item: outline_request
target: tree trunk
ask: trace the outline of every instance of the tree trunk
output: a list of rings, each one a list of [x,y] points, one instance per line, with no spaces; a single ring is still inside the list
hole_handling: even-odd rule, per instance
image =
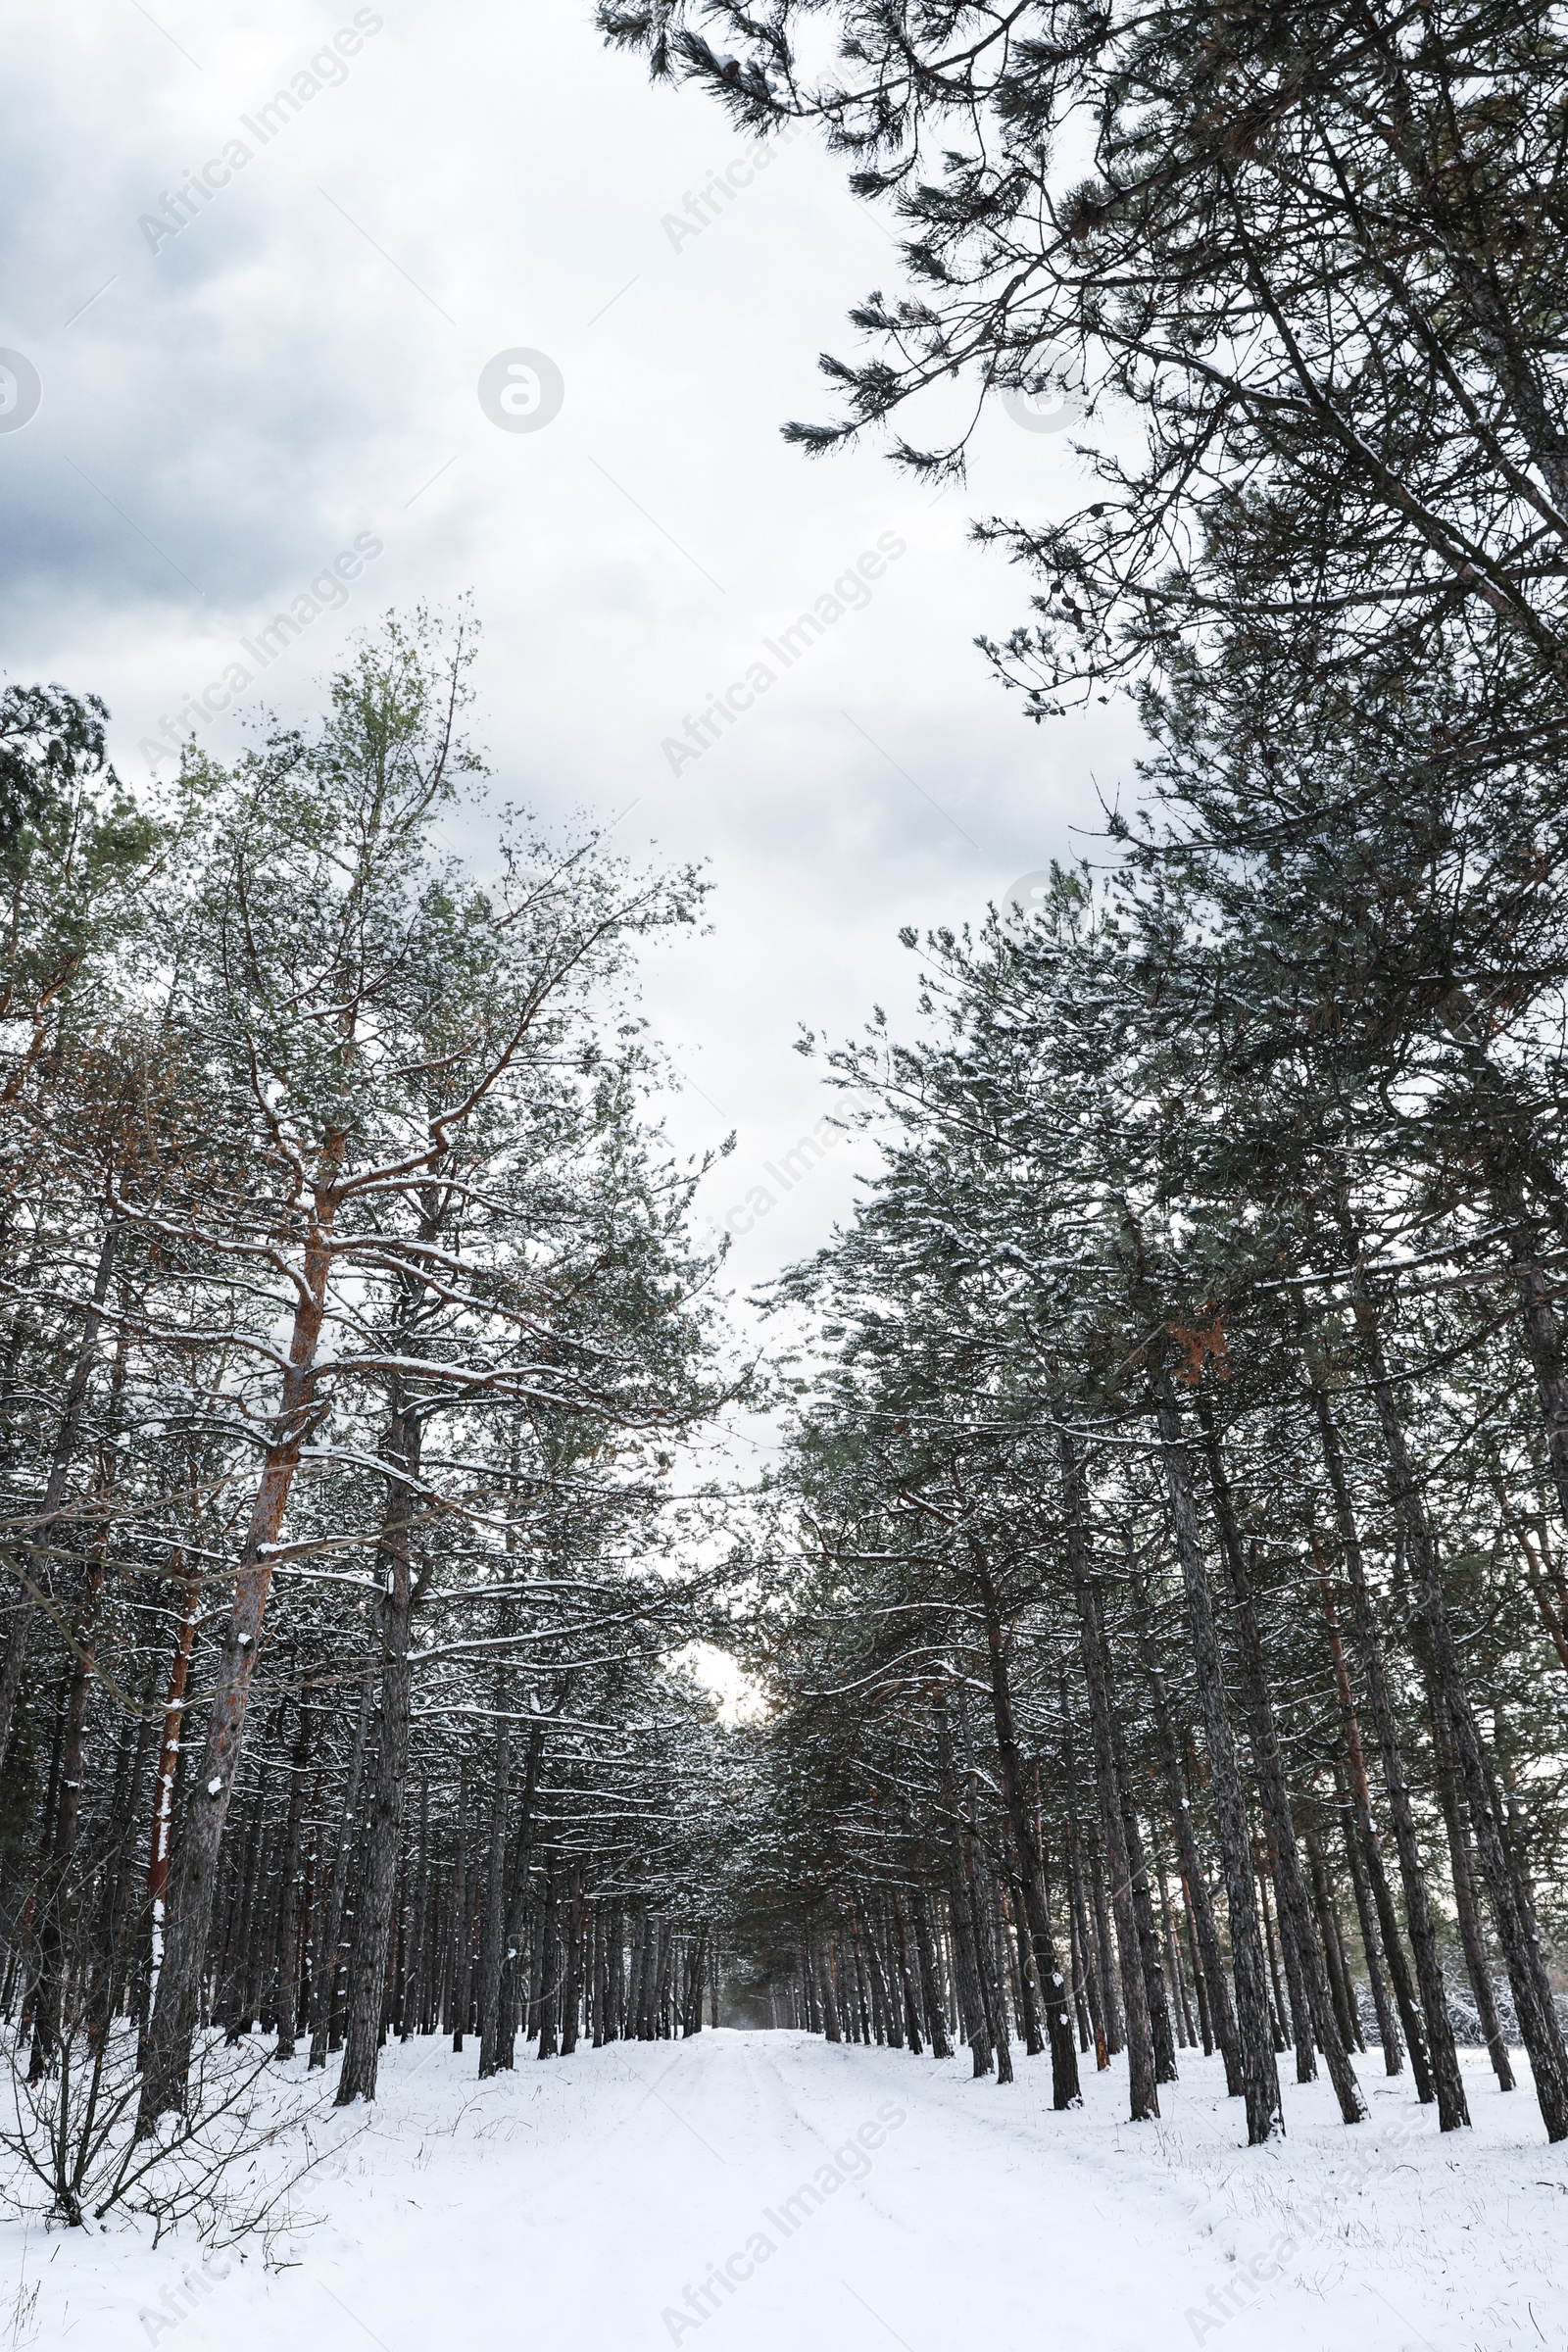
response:
[[[1133,1872],[1116,1760],[1103,1630],[1091,1583],[1081,1477],[1071,1438],[1061,1431],[1057,1443],[1067,1522],[1067,1551],[1080,1626],[1080,1649],[1086,1676],[1097,1791],[1110,1882],[1129,2062],[1128,2081],[1131,2121],[1151,2120],[1159,2116],[1153,2040],[1146,1974],[1133,1896]]]
[[[139,2136],[152,2135],[163,2113],[183,2110],[222,1836],[242,1748],[251,1684],[265,1624],[274,1551],[304,1445],[317,1424],[317,1355],[324,1315],[336,1197],[325,1184],[318,1187],[276,1412],[240,1556],[201,1765],[183,1819],[179,1848],[171,1875],[164,1959],[149,2028],[136,2130]],[[330,1140],[322,1160],[332,1166],[341,1158],[341,1139]]]
[[[1265,1853],[1260,1848],[1254,1852],[1253,1865],[1258,1891],[1259,1909],[1272,1986],[1274,2046],[1278,2054],[1290,2046],[1285,2024],[1287,1997],[1282,1979],[1269,1901],[1269,1873]]]
[[[500,1716],[506,1702],[506,1669],[498,1666],[496,1681],[497,1724],[491,1797],[489,1852],[481,1932],[478,1993],[480,2032],[479,2075],[482,2079],[494,2074],[500,2065],[501,2018],[509,1903],[507,1824],[510,1775],[510,1728]]]
[[[118,1826],[104,1860],[104,1883],[88,2005],[90,2038],[94,2049],[101,2045],[122,2001],[126,2001],[135,1963],[139,1907],[132,1897],[139,1876],[135,1855],[136,1830],[142,1816],[142,1790],[154,1744],[154,1719],[149,1708],[154,1692],[153,1670],[149,1668],[144,1692],[145,1713],[135,1727],[125,1724],[109,1821]]]
[[[1168,1995],[1160,1959],[1149,1872],[1133,1794],[1122,1728],[1111,1695],[1110,1720],[1117,1788],[1122,1813],[1135,1922],[1137,1926],[1152,2042],[1155,2083],[1175,2082],[1178,2078]],[[1103,1626],[1101,1592],[1097,1590],[1093,1594],[1108,1694],[1110,1690],[1110,1658]]]
[[[914,2056],[922,2054],[923,2044],[919,1999],[909,1953],[908,1942],[903,1909],[896,1886],[890,1889],[890,1909],[894,1925],[899,1976],[903,1995],[905,2026],[908,2048]]]
[[[302,1853],[310,1745],[310,1713],[301,1696],[297,1734],[290,1765],[291,1779],[282,1859],[282,1882],[277,1934],[275,2005],[277,2024],[275,2057],[282,2062],[294,2058],[298,2027],[298,1886]]]
[[[1293,2008],[1302,1999],[1318,2043],[1322,2047],[1343,2118],[1348,2125],[1364,2121],[1367,2110],[1332,2006],[1323,1954],[1314,1933],[1311,1909],[1293,1820],[1249,1567],[1245,1557],[1215,1424],[1206,1399],[1199,1399],[1199,1411],[1222,1548],[1229,1567],[1257,1778],[1272,1835],[1288,1970],[1294,1960]],[[1305,2018],[1298,2017],[1298,2076],[1305,2081]]]
[[[429,1847],[429,1786],[427,1773],[421,1772],[419,1812],[416,1838],[415,1879],[399,2026],[400,2039],[406,2041],[425,2029],[431,1901],[431,1873]]]
[[[232,1936],[224,1958],[226,1983],[223,1994],[227,2041],[233,2045],[249,2033],[256,2018],[252,1964],[262,1878],[269,1842],[267,1793],[270,1779],[270,1758],[265,1754],[257,1772],[257,1792],[249,1818],[249,1836],[243,1839],[242,1892],[234,1920]]]
[[[861,1915],[867,1924],[862,1937],[870,2017],[871,2036],[879,2046],[891,2046],[889,1994],[871,1908],[862,1906]]]
[[[167,1888],[173,1822],[174,1794],[181,1749],[184,1701],[200,1595],[200,1568],[175,1569],[179,1605],[174,1651],[168,1680],[156,1789],[154,1817],[147,1875],[147,1889],[152,1940],[148,1998],[154,1998],[162,1963]]]
[[[1224,1687],[1222,1664],[1192,1488],[1190,1454],[1168,1367],[1160,1360],[1152,1369],[1152,1387],[1173,1531],[1186,1599],[1228,1900],[1236,1998],[1238,2051],[1250,2145],[1268,2141],[1282,2121],[1280,2086],[1269,2029],[1264,1954],[1250,1869],[1249,1829]]]
[[[1403,2056],[1399,2024],[1380,1944],[1380,1924],[1372,1893],[1368,1870],[1343,1759],[1336,1755],[1334,1769],[1343,1843],[1350,1876],[1369,1986],[1384,2054],[1386,2074],[1392,2077],[1402,2072]]]
[[[1446,1608],[1435,1543],[1410,1460],[1375,1311],[1362,1279],[1357,1246],[1354,1312],[1405,1539],[1412,1577],[1425,1619],[1426,1643],[1436,1690],[1447,1713],[1519,2022],[1549,2141],[1568,2139],[1568,2060],[1545,1968],[1532,1895],[1495,1801],[1488,1761],[1471,1706]]]
[[[1511,2092],[1516,2086],[1494,1993],[1486,1953],[1481,1915],[1471,1868],[1466,1825],[1461,1808],[1457,1763],[1446,1716],[1428,1678],[1429,1707],[1433,1728],[1439,1796],[1449,1845],[1451,1874],[1462,1948],[1483,2034],[1500,2091]]]
[[[993,2026],[999,2085],[1010,2084],[1015,2080],[1010,2048],[1007,1976],[1004,1952],[1001,1907],[995,1877],[972,1833],[967,1840],[976,1918],[982,1922],[985,1940],[982,1949],[984,1981]]]
[[[1347,1561],[1354,1560],[1351,1583],[1358,1636],[1390,1798],[1427,2025],[1417,2011],[1373,1818],[1362,1745],[1331,1585],[1316,1532],[1309,1534],[1340,1704],[1343,1740],[1359,1842],[1374,1900],[1382,1943],[1411,2063],[1419,2102],[1430,2104],[1437,2092],[1426,2040],[1433,2013],[1421,1968],[1423,1947],[1435,1972],[1442,2037],[1446,2036],[1455,2074],[1451,2028],[1433,1942],[1424,1875],[1380,1650],[1371,1617],[1358,1542],[1335,1428],[1322,1394],[1317,1395],[1318,1414]],[[1384,2030],[1386,2067],[1391,2074],[1399,2071],[1396,2058]],[[1459,2122],[1464,2122],[1462,2082],[1458,2084]]]
[[[1179,1943],[1172,1915],[1164,1855],[1159,1844],[1152,1807],[1150,1816],[1154,1884],[1157,1888],[1164,1948],[1169,1977],[1176,1995],[1183,2046],[1195,2046],[1198,2038],[1187,1989]]]
[[[1068,1885],[1069,1913],[1079,1956],[1077,1994],[1089,2014],[1087,2021],[1099,2072],[1107,2071],[1111,2059],[1104,2020],[1103,1976],[1092,1935],[1084,1886],[1084,1874],[1081,1857],[1082,1840],[1077,1827],[1071,1793],[1074,1774],[1069,1760],[1066,1770],[1069,1820],[1065,1831]]]
[[[1206,1876],[1198,1846],[1192,1803],[1154,1648],[1149,1592],[1140,1572],[1129,1562],[1140,1654],[1150,1691],[1153,1724],[1174,1827],[1189,1914],[1202,1962],[1200,1985],[1206,1985],[1208,2022],[1204,2035],[1211,2032],[1220,2046],[1230,2097],[1244,2096],[1246,2088],[1233,2007]]]
[[[546,1864],[544,1906],[540,1936],[539,2060],[545,2060],[559,2053],[559,2031],[558,1867],[553,1857],[549,1857]],[[645,1945],[639,2016],[636,2027],[638,2038],[650,2038],[653,2031],[647,2021],[652,2006],[648,1979],[651,1973]]]
[[[567,1908],[567,1958],[564,1990],[562,2028],[562,2055],[570,2055],[577,2046],[582,1984],[582,1952],[584,1914],[581,1864],[574,1861],[569,1875]]]
[[[949,1828],[944,1840],[958,2000],[964,2034],[970,2047],[973,2073],[977,2079],[990,2073],[994,2063],[990,2027],[982,1994],[981,1976],[968,1874],[961,1854],[957,1793],[945,1700],[939,1697],[933,1703],[943,1808]]]
[[[1330,1991],[1342,2037],[1348,2049],[1366,2050],[1355,2006],[1330,1880],[1320,1841],[1315,1832],[1308,1829],[1303,1838],[1310,1886],[1322,1948],[1328,1968]]]
[[[986,1622],[988,1660],[1004,1799],[1012,1830],[1027,1905],[1027,1923],[1047,2009],[1046,2024],[1052,2059],[1054,2108],[1062,2111],[1081,2104],[1081,2087],[1064,1979],[1057,1960],[1045,1887],[1044,1869],[1013,1723],[1010,1692],[996,1586],[978,1544],[969,1546]]]
[[[310,2072],[324,2068],[328,2053],[339,1968],[342,1927],[350,1875],[359,1838],[360,1801],[371,1708],[371,1686],[368,1675],[362,1683],[354,1742],[351,1751],[330,1884],[325,1901],[318,1900],[318,1933],[313,1967]]]
[[[831,2043],[840,2043],[843,2037],[841,2021],[831,1966],[830,1939],[825,1934],[818,1934],[814,1938],[817,1981],[825,2037]]]
[[[33,1994],[33,2040],[27,2082],[37,2083],[56,2062],[67,1981],[80,1963],[75,1947],[82,1891],[74,1869],[79,1825],[89,1699],[95,1670],[99,1607],[107,1568],[102,1538],[94,1544],[77,1620],[63,1730],[57,1790],[51,1819],[46,1813],[45,1848],[38,1876],[35,1912],[39,1953]]]
[[[422,1423],[420,1410],[397,1396],[385,1447],[392,1466],[377,1553],[377,1576],[383,1590],[380,1612],[382,1666],[379,1732],[350,1971],[348,2018],[335,2105],[375,2097],[386,1972],[400,1859],[409,1760],[412,1685],[410,1619],[414,1596],[411,1543],[420,1461]]]
[[[530,1865],[535,1810],[545,1737],[543,1725],[530,1724],[519,1813],[512,1859],[505,1938],[504,1972],[498,2010],[493,2067],[498,2071],[511,2071],[514,2067],[516,2031],[523,2002],[520,1967],[530,1896]],[[602,2037],[596,2013],[595,2037],[597,2047]],[[481,2043],[481,2073],[485,2072],[485,2050]]]
[[[910,1909],[933,2055],[941,2061],[953,2055],[941,1986],[936,1946],[932,1929],[927,1889],[928,1865],[923,1842],[916,1850],[916,1876],[911,1892]]]

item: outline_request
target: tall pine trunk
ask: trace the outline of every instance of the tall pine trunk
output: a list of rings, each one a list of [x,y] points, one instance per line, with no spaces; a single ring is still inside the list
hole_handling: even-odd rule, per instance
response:
[[[1189,1915],[1201,1960],[1200,1988],[1206,1988],[1207,2027],[1221,2049],[1229,2096],[1245,2096],[1235,2015],[1203,1862],[1199,1850],[1193,1807],[1152,1640],[1152,1612],[1147,1588],[1137,1568],[1130,1569],[1139,1647],[1150,1692],[1152,1721],[1174,1825]]]
[[[1014,1725],[999,1603],[994,1580],[977,1544],[970,1547],[985,1619],[988,1661],[1004,1798],[1012,1832],[1024,1892],[1028,1927],[1046,2009],[1045,2021],[1052,2061],[1054,2108],[1064,2111],[1081,2103],[1081,2086],[1064,1979],[1056,1953],[1046,1892],[1044,1867]]]
[[[400,1859],[409,1760],[412,1689],[410,1619],[413,1597],[411,1543],[423,1428],[419,1409],[398,1399],[389,1426],[386,1450],[391,1470],[376,1563],[382,1590],[379,1619],[382,1658],[380,1716],[374,1773],[356,1910],[356,1932],[350,1966],[348,2012],[336,2105],[374,2098],[382,2030],[385,1984]]]
[[[1238,2053],[1250,2145],[1268,2141],[1282,2121],[1281,2095],[1270,2029],[1264,1952],[1251,1873],[1249,1825],[1225,1691],[1222,1662],[1194,1497],[1190,1453],[1168,1366],[1161,1359],[1152,1367],[1151,1380],[1170,1514],[1186,1600],[1227,1895],[1236,2001]]]
[[[1216,1428],[1206,1399],[1198,1400],[1222,1550],[1230,1570],[1238,1642],[1257,1778],[1271,1831],[1288,1967],[1294,1959],[1293,2009],[1303,2000],[1318,2045],[1322,2048],[1345,2124],[1363,2122],[1367,2111],[1334,2010],[1294,1824],[1249,1565],[1244,1552]],[[1304,2065],[1306,2019],[1298,2019],[1299,2073]]]
[[[1146,1973],[1134,1901],[1133,1880],[1111,1721],[1111,1702],[1102,1630],[1090,1572],[1083,1486],[1072,1440],[1063,1430],[1057,1440],[1066,1526],[1066,1546],[1080,1627],[1080,1646],[1087,1686],[1097,1792],[1109,1876],[1127,2041],[1130,2117],[1134,2122],[1159,2117],[1154,2050]]]
[[[372,1699],[368,1676],[362,1684],[329,1884],[324,1895],[318,1894],[312,1976],[310,2072],[323,2068],[329,2051],[340,1963],[340,1946],[349,1881],[360,1837],[360,1803]]]
[[[1410,1458],[1376,1311],[1364,1283],[1357,1241],[1354,1311],[1416,1592],[1423,1613],[1430,1665],[1439,1699],[1446,1710],[1518,2018],[1549,2141],[1568,2139],[1568,2061],[1546,1970],[1532,1893],[1510,1840],[1471,1703],[1448,1615],[1435,1542]]]
[[[317,1356],[324,1316],[337,1197],[328,1181],[317,1185],[312,1219],[306,1241],[288,1352],[277,1406],[242,1547],[201,1762],[184,1815],[179,1845],[171,1874],[164,1956],[148,2032],[136,2129],[139,2136],[152,2135],[163,2113],[183,2110],[222,1838],[243,1743],[252,1681],[265,1625],[275,1548],[303,1447],[317,1421]],[[328,1171],[340,1165],[344,1137],[330,1135],[321,1157]]]
[[[1321,1368],[1313,1365],[1313,1393],[1322,1453],[1334,1502],[1342,1554],[1350,1588],[1353,1626],[1375,1731],[1405,1900],[1406,1920],[1424,2022],[1424,2036],[1414,2032],[1415,2019],[1407,2014],[1404,2023],[1419,2096],[1424,2100],[1436,2094],[1442,2131],[1467,2127],[1469,2114],[1448,2010],[1401,1746],[1369,1589],[1340,1436],[1323,1384]],[[1393,1972],[1398,1937],[1385,1920],[1385,1945]],[[1369,1859],[1375,1850],[1375,1840],[1367,1839]]]

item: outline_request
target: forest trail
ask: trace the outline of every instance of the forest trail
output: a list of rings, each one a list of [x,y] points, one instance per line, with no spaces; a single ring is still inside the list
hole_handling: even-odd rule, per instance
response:
[[[1290,2092],[1290,2142],[1248,2155],[1214,2075],[1192,2056],[1157,2127],[1125,2125],[1121,2069],[1089,2083],[1084,2115],[1053,2114],[1048,2062],[1022,2059],[1014,2086],[969,2080],[967,2056],[943,2064],[784,2033],[707,2032],[688,2041],[620,2044],[479,2083],[443,2041],[390,2047],[374,2111],[321,2120],[332,2154],[295,2195],[301,2228],[280,2271],[220,2255],[204,2279],[188,2243],[31,2233],[27,2277],[44,2287],[15,2342],[94,2352],[157,2343],[170,2352],[444,2352],[569,2343],[573,2352],[654,2352],[674,2342],[711,2352],[1174,2352],[1197,2343],[1242,2352],[1502,2352],[1514,2342],[1559,2344],[1568,2298],[1546,2271],[1564,2162],[1539,2145],[1528,2096],[1492,2100],[1473,2079],[1479,2126],[1456,2176],[1429,2116],[1392,2085],[1352,2153],[1319,2087]],[[1296,2234],[1284,2276],[1239,2290],[1237,2280],[1288,2230]],[[13,2280],[21,2231],[8,2225],[3,2245]]]

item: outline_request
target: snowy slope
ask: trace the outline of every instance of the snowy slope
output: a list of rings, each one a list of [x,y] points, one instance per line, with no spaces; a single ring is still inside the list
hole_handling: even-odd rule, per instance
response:
[[[1287,2088],[1289,2138],[1250,2155],[1215,2069],[1191,2056],[1156,2127],[1123,2124],[1120,2068],[1090,2083],[1084,2115],[1052,2114],[1048,2062],[1021,2060],[1015,2086],[969,2081],[966,2057],[945,2064],[781,2034],[719,2033],[679,2044],[623,2044],[477,2083],[472,2049],[455,2060],[443,2041],[388,2049],[373,2114],[324,2119],[332,2154],[298,2193],[297,2211],[321,2217],[272,2248],[282,2269],[175,2242],[155,2250],[129,2228],[95,2235],[0,2228],[0,2349],[121,2352],[152,2342],[174,2352],[477,2352],[480,2346],[571,2345],[574,2352],[638,2352],[679,2342],[709,2352],[1165,2352],[1200,2343],[1237,2352],[1490,2352],[1568,2343],[1568,2156],[1546,2148],[1527,2087],[1504,2099],[1467,2052],[1475,2131],[1446,2143],[1407,2088],[1367,2074],[1374,2120],[1347,2132],[1319,2088]]]

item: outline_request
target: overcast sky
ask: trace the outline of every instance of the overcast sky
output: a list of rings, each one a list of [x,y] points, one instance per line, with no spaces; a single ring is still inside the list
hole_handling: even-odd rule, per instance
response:
[[[858,1029],[874,1001],[905,1011],[915,974],[898,928],[975,918],[1018,877],[1075,850],[1103,791],[1129,779],[1136,734],[1124,709],[1033,729],[971,644],[1024,616],[1022,576],[965,543],[973,515],[1063,512],[1080,482],[1069,435],[986,417],[966,484],[936,498],[892,467],[875,445],[810,464],[780,441],[781,420],[831,413],[817,352],[855,352],[847,306],[901,279],[888,228],[806,133],[762,168],[702,93],[650,87],[639,64],[601,47],[583,0],[450,0],[443,8],[57,0],[9,20],[10,128],[0,166],[10,241],[0,344],[23,360],[0,382],[0,493],[6,506],[7,672],[104,695],[121,772],[141,783],[154,740],[235,663],[258,674],[202,732],[220,757],[239,745],[245,711],[305,716],[353,631],[390,606],[473,593],[485,630],[477,732],[491,755],[494,800],[615,818],[626,850],[709,861],[713,931],[650,964],[648,1005],[689,1081],[670,1122],[684,1149],[738,1139],[708,1191],[707,1214],[736,1231],[733,1275],[746,1287],[822,1240],[854,1197],[846,1147],[786,1187],[776,1172],[826,1105],[817,1075],[790,1048],[802,1022],[834,1038]],[[354,579],[265,669],[244,649],[342,556]],[[701,756],[672,761],[668,742],[732,684],[739,715]],[[781,634],[824,596],[844,609],[814,643]],[[487,827],[470,819],[461,845],[483,864]]]

